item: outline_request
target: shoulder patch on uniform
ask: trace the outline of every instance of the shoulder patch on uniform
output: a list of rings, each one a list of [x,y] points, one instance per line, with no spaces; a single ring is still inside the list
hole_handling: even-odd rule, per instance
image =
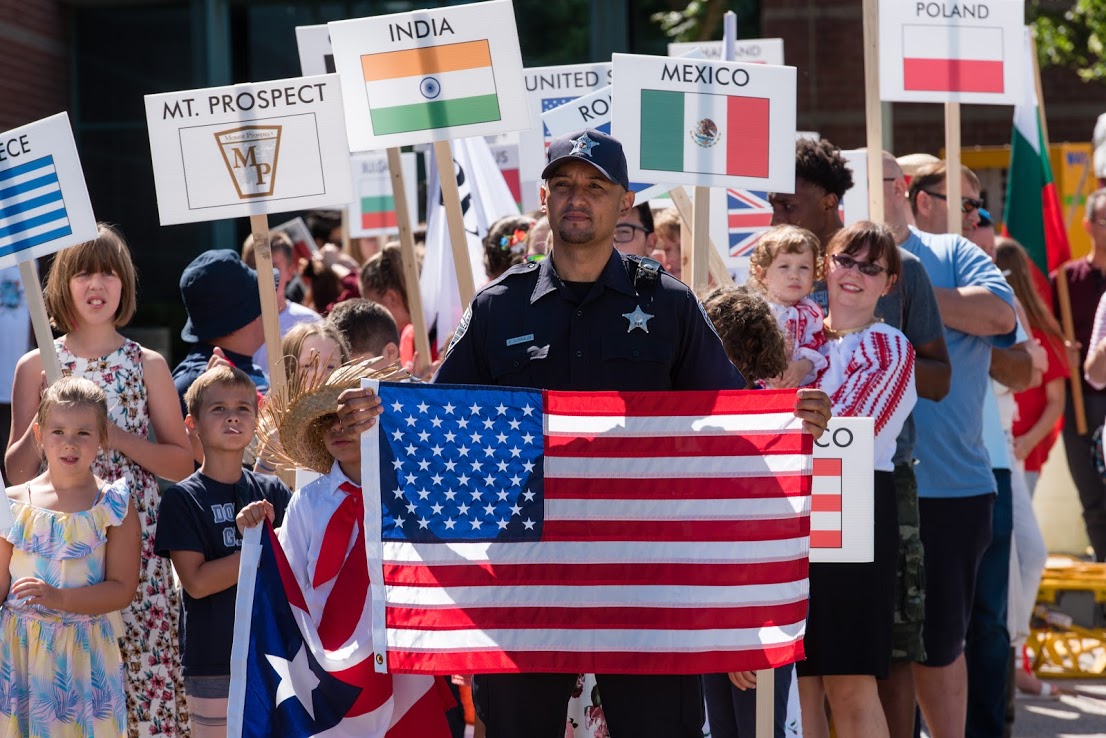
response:
[[[460,321],[447,348],[446,352],[447,356],[463,337],[467,331],[470,325],[472,316],[472,305],[470,303]]]

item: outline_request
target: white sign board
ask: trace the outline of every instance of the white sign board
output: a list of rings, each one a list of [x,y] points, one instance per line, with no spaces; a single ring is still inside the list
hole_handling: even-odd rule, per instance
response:
[[[914,0],[879,0],[880,96],[884,101],[1015,105],[1020,99],[1020,86],[1033,80],[1022,80],[1023,30],[1025,21],[1023,0],[989,0],[973,3],[921,2]]]
[[[765,39],[746,39],[735,41],[733,62],[758,63],[780,66],[784,65],[784,46],[782,38],[769,38]],[[692,49],[700,49],[706,59],[723,60],[723,41],[707,41],[705,42],[681,42],[668,44],[668,56],[673,57],[683,56]]]
[[[67,113],[61,113],[0,134],[0,268],[12,266],[97,238],[97,227]]]
[[[324,75],[145,96],[145,102],[161,225],[166,225],[344,205],[353,199],[338,75]]]
[[[305,76],[311,76],[336,73],[328,26],[324,24],[308,26],[297,26],[295,30],[301,67],[301,73]]]
[[[832,418],[825,433],[814,445],[811,517],[811,563],[866,563],[874,560],[874,453],[873,437],[874,421],[870,418]]]
[[[308,258],[319,250],[316,242],[302,217],[297,217],[270,228],[270,232],[281,232],[285,234],[292,240],[297,258]]]
[[[611,85],[611,62],[600,63],[524,68],[524,80],[532,127],[519,134],[521,177],[522,181],[539,181],[544,168],[546,150],[551,139],[557,135],[545,127],[542,121],[542,114],[601,88]]]
[[[336,68],[342,81],[351,151],[363,151],[528,129],[532,125],[524,101],[523,68],[511,0],[496,1],[329,23]]]
[[[520,165],[518,133],[510,133],[486,137],[490,150],[501,173],[516,203],[522,208],[524,198],[520,173]],[[530,183],[536,192],[537,188],[537,183]]]
[[[391,177],[386,153],[367,152],[351,155],[351,165],[356,199],[348,206],[348,219],[350,236],[356,238],[398,233],[398,220]],[[408,208],[409,226],[413,231],[416,225],[417,196],[416,192],[417,176],[417,153],[400,153],[400,159]]]
[[[614,54],[614,88],[613,135],[624,144],[631,181],[660,182],[792,192],[794,187],[794,144],[796,128],[796,71],[793,67],[677,59],[651,56]]]
[[[845,159],[852,174],[853,186],[845,193],[840,206],[841,210],[840,214],[843,225],[847,226],[859,221],[869,219],[869,188],[867,164],[867,152],[865,148],[855,150],[841,150],[841,155]]]

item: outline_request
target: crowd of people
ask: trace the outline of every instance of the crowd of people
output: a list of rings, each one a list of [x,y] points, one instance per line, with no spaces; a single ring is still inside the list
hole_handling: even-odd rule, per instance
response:
[[[1106,560],[1106,497],[1100,439],[1106,401],[1106,188],[1088,197],[1085,222],[1093,250],[1053,276],[1069,284],[1077,340],[1065,345],[1052,305],[1038,294],[1024,248],[996,234],[973,171],[961,168],[962,233],[947,234],[946,165],[931,157],[883,157],[884,222],[841,223],[839,205],[855,177],[832,142],[797,141],[795,193],[770,195],[773,225],[755,244],[747,285],[712,285],[698,296],[681,281],[681,222],[675,211],[634,202],[619,141],[589,129],[556,139],[549,148],[539,212],[503,217],[483,238],[486,282],[455,333],[418,357],[398,244],[364,241],[342,250],[340,220],[324,212],[307,218],[319,249],[303,256],[282,232],[271,235],[286,385],[312,404],[271,396],[257,284],[252,236],[240,248],[204,251],[180,275],[188,353],[176,366],[120,333],[136,312],[137,274],[122,230],[101,223],[96,240],[58,252],[49,265],[44,294],[64,379],[48,384],[40,351],[26,352],[12,372],[4,473],[15,525],[0,538],[0,733],[6,735],[226,735],[235,595],[242,531],[267,519],[278,528],[324,646],[340,648],[363,623],[347,604],[358,600],[356,565],[361,468],[359,436],[386,409],[355,381],[369,375],[469,384],[586,390],[796,389],[796,416],[817,436],[832,416],[874,418],[874,559],[870,564],[811,564],[804,661],[775,670],[775,734],[782,737],[792,674],[796,674],[805,736],[914,736],[919,711],[932,738],[1003,735],[1009,728],[1008,687],[1046,696],[1059,690],[1024,669],[1022,653],[1046,553],[1030,500],[1051,446],[1061,435],[1097,560]],[[707,717],[713,737],[752,736],[754,673],[593,676],[553,674],[456,675],[467,684],[488,736],[700,736]],[[462,734],[460,708],[437,699],[420,701],[430,736]],[[1083,382],[1086,411],[1098,441],[1076,431],[1067,378]],[[286,471],[310,468],[318,477],[293,494]],[[634,309],[649,316],[648,329],[634,332]],[[584,701],[583,720],[574,719],[569,700]],[[511,342],[524,334],[541,350]]]

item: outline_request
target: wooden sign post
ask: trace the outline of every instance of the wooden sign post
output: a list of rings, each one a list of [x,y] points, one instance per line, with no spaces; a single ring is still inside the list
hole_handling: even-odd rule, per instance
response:
[[[946,189],[947,227],[949,233],[961,234],[963,222],[961,200],[962,187],[961,162],[961,129],[960,102],[945,102]]]
[[[392,185],[401,249],[401,257],[408,308],[414,328],[415,345],[418,355],[414,373],[418,375],[431,361],[431,350],[421,295],[418,266],[413,233],[411,227],[410,207],[414,204],[408,202],[407,191],[401,160],[401,150],[397,147],[387,149],[388,164]]]
[[[35,259],[96,238],[98,230],[89,199],[82,168],[66,112],[59,114],[3,133],[0,137],[5,143],[5,154],[0,160],[0,224],[0,268],[18,265],[34,333],[48,382],[53,384],[62,374],[56,353]],[[41,207],[28,208],[28,192],[33,192]]]
[[[434,142],[434,152],[444,208],[446,213],[447,227],[453,255],[461,304],[467,306],[471,301],[475,292],[475,285],[468,248],[468,242],[464,222],[464,217],[459,194],[451,142],[447,140]]]
[[[733,284],[734,281],[713,240],[708,238],[709,266],[709,275],[718,285]],[[677,186],[668,192],[683,224],[691,224],[694,220],[693,203],[682,186]],[[691,229],[687,227],[681,227],[681,267],[684,273],[691,274],[691,268],[690,261],[683,262],[684,255],[690,260],[691,252]]]
[[[273,268],[268,221],[268,216],[264,214],[250,216],[251,233],[253,241],[258,281],[258,288],[262,311],[262,317],[268,364],[265,368],[269,373],[270,392],[283,395],[286,384],[286,374],[281,347],[281,338],[278,303],[273,277]]]

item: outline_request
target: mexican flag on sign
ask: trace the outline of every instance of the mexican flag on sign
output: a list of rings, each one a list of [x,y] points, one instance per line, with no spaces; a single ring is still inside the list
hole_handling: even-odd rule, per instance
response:
[[[702,173],[763,178],[769,176],[769,150],[770,100],[766,98],[664,90],[642,89],[641,94],[641,168],[646,170]]]
[[[1027,28],[1024,41],[1026,48],[1024,56],[1027,69],[1024,77],[1023,98],[1015,107],[1014,114],[1010,166],[1007,181],[1004,232],[1022,244],[1034,264],[1044,277],[1044,295],[1048,293],[1047,276],[1070,258],[1070,249],[1065,225],[1048,155],[1048,151],[1041,124],[1041,112],[1035,86],[1031,55],[1033,51]]]

